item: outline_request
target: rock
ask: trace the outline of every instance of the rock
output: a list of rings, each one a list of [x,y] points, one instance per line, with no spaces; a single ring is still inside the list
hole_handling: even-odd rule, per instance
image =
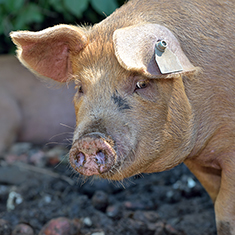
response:
[[[31,156],[29,158],[29,163],[34,165],[38,167],[44,167],[46,164],[45,153],[43,151],[39,150],[31,154]]]
[[[5,162],[10,165],[11,165],[17,162],[21,162],[26,163],[28,162],[28,158],[29,158],[27,154],[23,154],[19,155],[15,154],[6,154],[4,157]]]
[[[161,221],[159,223],[158,221],[155,225],[156,228],[155,231],[154,235],[167,235],[167,233],[165,233],[165,223]]]
[[[49,150],[50,151],[45,152],[45,156],[47,159],[47,164],[52,165],[56,165],[60,163],[64,164],[68,164],[68,158],[65,158],[66,154],[68,153],[68,149],[67,149],[62,146],[56,146]]]
[[[27,181],[28,177],[30,177],[30,175],[29,173],[22,170],[17,166],[2,166],[0,172],[0,183],[6,184],[9,185],[18,185],[26,181]]]
[[[88,217],[84,218],[83,221],[84,225],[85,225],[89,227],[93,226],[92,225],[92,222],[90,218]]]
[[[0,196],[1,200],[3,200],[7,199],[8,195],[10,191],[10,186],[2,185],[0,185]]]
[[[14,229],[11,235],[33,235],[35,234],[32,227],[26,224],[20,223],[22,224],[18,224]]]
[[[79,235],[80,233],[81,226],[81,222],[79,219],[75,219],[71,220],[67,218],[63,217],[58,217],[60,218],[53,219],[48,222],[41,230],[39,234],[40,235]]]
[[[125,201],[124,204],[125,208],[131,210],[141,210],[148,209],[144,203],[138,201],[134,202],[129,201]]]
[[[109,200],[108,196],[105,192],[98,190],[100,191],[96,191],[92,198],[92,205],[97,209],[103,211],[105,211],[109,203]]]
[[[126,220],[126,225],[131,228],[135,231],[137,232],[134,234],[147,234],[148,229],[146,224],[142,221],[137,221],[133,219],[128,218],[124,219]]]
[[[111,218],[116,219],[120,219],[122,215],[122,209],[123,209],[121,205],[119,204],[114,204],[116,205],[111,205],[107,207],[106,212],[107,216],[109,216]]]
[[[23,198],[21,194],[15,191],[17,191],[17,188],[15,187],[14,186],[9,194],[7,201],[7,210],[10,211],[15,209],[15,207],[23,202]]]
[[[146,223],[148,222],[155,223],[160,219],[159,214],[154,211],[136,211],[133,216],[133,219],[142,221]]]
[[[171,235],[175,235],[180,234],[176,231],[177,230],[173,228],[170,224],[166,224],[165,227],[165,231],[166,229],[167,234]]]
[[[101,232],[97,232],[90,234],[93,235],[105,235],[105,234],[102,230]]]
[[[0,234],[3,235],[7,235],[11,234],[12,230],[12,226],[11,225],[8,221],[1,219],[0,220]]]
[[[80,181],[82,186],[80,190],[80,192],[81,192],[91,197],[93,196],[95,192],[100,190],[109,194],[120,191],[121,189],[115,186],[108,181],[104,179],[99,179],[93,178],[93,180],[94,181],[90,182],[89,181],[84,184],[84,182]]]
[[[26,153],[32,148],[32,144],[27,142],[18,142],[20,143],[15,143],[11,148],[9,152],[12,154],[19,155],[25,154]]]

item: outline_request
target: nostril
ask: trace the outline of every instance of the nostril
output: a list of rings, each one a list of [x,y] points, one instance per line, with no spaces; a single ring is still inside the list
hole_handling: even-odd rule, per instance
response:
[[[86,136],[75,141],[70,151],[70,156],[69,158],[71,166],[78,172],[82,174],[87,176],[96,175],[100,175],[110,171],[110,170],[116,161],[116,153],[112,146],[105,139],[99,138],[92,136]]]
[[[105,155],[102,151],[98,151],[96,154],[95,159],[97,164],[105,165],[106,159]]]
[[[84,165],[86,161],[85,162],[85,157],[84,153],[80,152],[79,152],[75,155],[75,159],[78,167],[79,167]]]

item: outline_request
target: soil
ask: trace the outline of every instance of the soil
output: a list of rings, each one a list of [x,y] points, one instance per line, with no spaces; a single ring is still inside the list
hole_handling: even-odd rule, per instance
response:
[[[67,158],[68,149],[58,146],[54,147],[34,146],[29,143],[18,143],[0,157],[0,235],[27,234],[43,234],[52,235],[56,234],[73,235],[77,234],[86,235],[191,235],[216,235],[213,205],[208,195],[197,180],[183,164],[176,167],[172,170],[160,173],[138,175],[122,182],[111,182],[107,180],[95,179],[86,179],[74,173],[68,163]]]

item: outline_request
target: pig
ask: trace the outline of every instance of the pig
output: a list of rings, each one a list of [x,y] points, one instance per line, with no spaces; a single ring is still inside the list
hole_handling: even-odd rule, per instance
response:
[[[191,1],[185,0],[130,0],[103,21],[91,27],[83,27],[61,24],[38,32],[20,31],[11,33],[12,40],[18,47],[17,54],[20,61],[36,75],[64,83],[71,81],[75,83],[77,91],[74,97],[76,120],[76,126],[69,158],[74,171],[86,176],[98,176],[112,180],[121,180],[136,174],[158,172],[170,169],[183,162],[195,175],[208,192],[214,203],[218,235],[235,234],[235,112],[235,11],[235,0],[212,0],[208,1],[198,0]]]
[[[0,58],[0,153],[2,153],[13,144],[14,141],[27,142],[38,144],[57,143],[57,142],[62,143],[63,141],[67,144],[66,138],[72,138],[71,132],[73,132],[75,124],[75,117],[72,98],[75,93],[72,85],[68,90],[66,86],[58,86],[58,84],[50,84],[51,89],[48,89],[47,85],[36,79],[34,75],[21,65],[15,56],[9,55],[2,55]]]

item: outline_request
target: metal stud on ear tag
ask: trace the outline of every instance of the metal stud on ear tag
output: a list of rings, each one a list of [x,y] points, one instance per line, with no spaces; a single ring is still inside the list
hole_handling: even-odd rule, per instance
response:
[[[166,41],[162,40],[158,42],[157,42],[155,46],[155,57],[156,63],[157,63],[161,73],[164,74],[182,71],[183,69],[177,57],[172,51],[167,48],[167,44]]]

